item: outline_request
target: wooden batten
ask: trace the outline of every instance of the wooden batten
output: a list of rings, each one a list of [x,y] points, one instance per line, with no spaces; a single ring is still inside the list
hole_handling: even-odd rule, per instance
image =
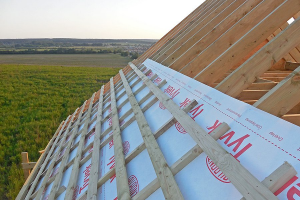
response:
[[[297,104],[297,105],[292,108],[292,109],[287,112],[287,114],[300,114],[300,103]]]
[[[242,101],[249,100],[257,100],[259,99],[269,91],[270,90],[244,90],[244,92],[243,90],[239,96],[237,96],[237,100],[238,99]]]
[[[300,63],[296,63],[286,62],[285,67],[286,70],[290,70],[293,71],[300,66]]]
[[[114,143],[114,150],[115,160],[116,172],[117,192],[118,199],[126,200],[126,199],[130,200],[130,194],[129,189],[128,180],[125,163],[125,158],[124,158],[122,141],[121,136],[121,132],[119,123],[119,119],[118,115],[114,89],[113,78],[111,78],[110,83],[111,100],[112,118],[113,139]]]
[[[22,166],[25,180],[27,179],[30,173],[30,168],[29,168],[23,166],[29,163],[28,154],[28,152],[22,152],[21,154],[22,162]]]
[[[300,101],[300,67],[297,68],[297,69],[282,81],[256,102],[253,106],[254,106],[267,112],[276,116],[280,117],[284,115],[290,110],[297,105]]]
[[[278,83],[270,82],[266,82],[262,83],[253,83],[247,88],[245,89],[248,90],[269,90],[276,86],[277,84]]]
[[[261,182],[270,189],[270,191],[274,193],[279,189],[292,178],[298,173],[295,170],[289,163],[285,162]],[[246,200],[246,198],[242,198],[241,200]]]
[[[97,114],[97,122],[95,128],[95,136],[93,144],[93,149],[92,156],[90,178],[90,182],[88,186],[87,199],[95,199],[97,195],[97,184],[99,173],[99,159],[100,151],[99,153],[100,146],[101,140],[100,142],[101,130],[102,111],[103,105],[103,95],[104,87],[102,86],[99,94],[99,102]]]
[[[288,114],[283,116],[282,115],[282,119],[283,119],[298,126],[300,126],[300,114]]]

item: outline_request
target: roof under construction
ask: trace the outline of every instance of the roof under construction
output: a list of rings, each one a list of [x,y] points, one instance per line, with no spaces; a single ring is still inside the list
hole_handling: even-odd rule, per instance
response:
[[[300,66],[300,0],[207,0],[184,19],[142,55],[124,68],[64,121],[60,125],[31,172],[20,192],[17,199],[102,199],[135,199],[213,199],[295,199],[300,197],[300,181],[297,175],[300,170]]]

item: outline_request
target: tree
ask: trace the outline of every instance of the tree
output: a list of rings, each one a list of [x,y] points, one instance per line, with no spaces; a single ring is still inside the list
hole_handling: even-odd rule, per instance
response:
[[[128,56],[128,52],[121,52],[121,56],[125,56],[124,57]]]
[[[136,52],[135,52],[133,53],[132,54],[131,59],[137,59],[139,56],[140,55]]]

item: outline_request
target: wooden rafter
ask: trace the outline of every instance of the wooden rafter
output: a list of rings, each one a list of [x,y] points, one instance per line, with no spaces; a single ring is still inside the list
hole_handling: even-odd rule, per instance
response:
[[[118,115],[114,89],[113,78],[111,78],[110,82],[111,94],[111,98],[112,118],[113,140],[114,142],[114,152],[116,171],[117,192],[118,199],[123,200],[130,199],[130,196],[127,173],[125,164],[125,160],[123,152],[123,148],[121,136],[121,132],[119,124],[119,119]]]
[[[300,20],[297,20],[283,32],[282,32],[274,38],[272,42],[269,43],[260,50],[231,74],[219,84],[215,87],[220,91],[228,95],[233,97],[237,97],[241,92],[252,84],[252,83],[272,66],[272,63],[276,62],[282,58],[289,50],[293,48],[300,43],[299,35],[300,33]]]
[[[101,126],[103,102],[103,95],[104,87],[101,87],[101,90],[99,94],[99,101],[97,115],[97,122],[95,126],[95,135],[93,144],[93,148],[91,164],[90,181],[88,186],[87,199],[95,199],[97,195],[97,184],[99,173],[99,167],[100,153],[99,148],[100,150],[100,146],[101,140],[100,142],[101,130]]]
[[[215,60],[208,65],[205,69],[200,71],[197,69],[199,73],[193,76],[196,80],[209,85],[218,79],[220,75],[222,75],[228,71],[232,66],[236,64],[259,44],[269,35],[276,30],[276,27],[278,27],[289,19],[292,15],[300,10],[300,2],[296,0],[290,0],[282,3],[277,9],[273,10],[274,8],[270,10],[270,14],[261,19],[255,22],[254,27],[248,32],[239,40],[227,49],[226,51]],[[231,36],[235,34],[230,31],[226,32]],[[273,7],[275,2],[272,2],[270,6]],[[186,70],[191,68],[187,67]],[[192,62],[196,64],[198,62]],[[247,14],[244,19],[248,16]],[[266,2],[271,2],[270,0]],[[297,41],[294,42],[297,44]],[[289,12],[285,11],[289,10]],[[257,9],[253,10],[256,11]]]

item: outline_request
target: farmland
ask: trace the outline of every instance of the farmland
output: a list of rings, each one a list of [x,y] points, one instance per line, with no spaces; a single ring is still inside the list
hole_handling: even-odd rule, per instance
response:
[[[66,119],[78,107],[95,92],[100,89],[101,85],[120,70],[119,66],[125,66],[129,59],[116,54],[102,55],[103,54],[95,55],[0,55],[0,62],[0,101],[0,171],[1,175],[0,184],[0,199],[14,199],[18,193],[24,182],[23,172],[21,168],[21,158],[20,153],[26,150],[29,154],[29,160],[33,162],[37,160],[39,156],[38,151],[44,149],[50,139],[62,120]],[[80,66],[93,66],[91,67],[78,67]],[[104,56],[109,57],[106,61]]]
[[[25,54],[9,55],[0,55],[0,64],[16,64],[37,65],[63,66],[76,66],[99,67],[122,67],[126,66],[131,59],[128,57],[121,56],[120,54],[106,53],[108,54],[29,54],[23,55]]]

